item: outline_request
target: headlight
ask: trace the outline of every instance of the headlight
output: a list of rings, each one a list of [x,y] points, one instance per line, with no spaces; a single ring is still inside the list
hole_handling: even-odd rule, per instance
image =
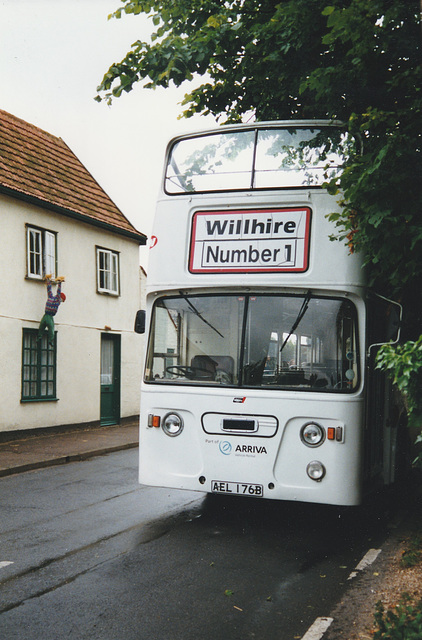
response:
[[[169,436],[174,437],[179,435],[182,431],[184,426],[182,418],[176,413],[168,413],[163,419],[162,424],[162,428],[165,433]]]
[[[320,445],[324,441],[325,437],[325,432],[323,428],[316,423],[312,422],[313,423],[308,423],[303,426],[300,434],[302,442],[308,446],[312,447],[316,447]]]
[[[325,474],[325,468],[321,462],[317,461],[311,461],[307,466],[306,471],[310,479],[317,481],[321,481]]]

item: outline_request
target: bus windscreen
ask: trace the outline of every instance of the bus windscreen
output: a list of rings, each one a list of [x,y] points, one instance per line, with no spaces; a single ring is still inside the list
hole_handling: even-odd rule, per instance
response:
[[[359,382],[359,366],[356,311],[352,302],[342,298],[277,294],[248,295],[207,295],[163,297],[156,301],[153,310],[145,377],[146,382],[161,384],[178,384],[244,387],[279,388],[297,390],[350,393],[357,389]]]

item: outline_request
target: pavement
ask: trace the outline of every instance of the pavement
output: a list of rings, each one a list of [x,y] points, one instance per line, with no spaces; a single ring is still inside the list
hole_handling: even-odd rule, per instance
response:
[[[4,442],[0,442],[0,477],[11,475],[40,468],[82,460],[124,449],[134,448],[138,446],[138,420],[121,425],[91,428],[77,428],[72,431],[58,433],[52,428],[51,433],[44,433],[40,435],[28,435],[28,431],[22,439],[16,439],[16,433],[14,439]]]

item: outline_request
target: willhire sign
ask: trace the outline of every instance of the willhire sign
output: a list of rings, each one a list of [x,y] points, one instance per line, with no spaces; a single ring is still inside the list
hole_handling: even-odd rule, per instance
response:
[[[263,272],[302,272],[307,270],[308,262],[311,210],[307,207],[297,208],[269,209],[262,210],[206,211],[195,212],[193,218],[189,262],[189,272],[194,273],[240,273]]]

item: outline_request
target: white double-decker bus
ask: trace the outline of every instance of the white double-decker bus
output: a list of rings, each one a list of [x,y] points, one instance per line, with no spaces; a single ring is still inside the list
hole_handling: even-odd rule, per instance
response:
[[[355,142],[338,123],[323,121],[288,121],[229,126],[173,139],[168,146],[161,192],[157,204],[148,269],[146,322],[147,348],[141,395],[139,479],[144,484],[227,494],[344,505],[359,505],[367,489],[394,481],[397,432],[400,417],[385,380],[372,366],[377,345],[394,337],[397,314],[392,303],[367,292],[360,255],[350,254],[343,243],[329,241],[334,228],[326,216],[338,209],[337,199],[326,192],[322,184],[337,174]],[[144,330],[140,311],[137,331]]]

